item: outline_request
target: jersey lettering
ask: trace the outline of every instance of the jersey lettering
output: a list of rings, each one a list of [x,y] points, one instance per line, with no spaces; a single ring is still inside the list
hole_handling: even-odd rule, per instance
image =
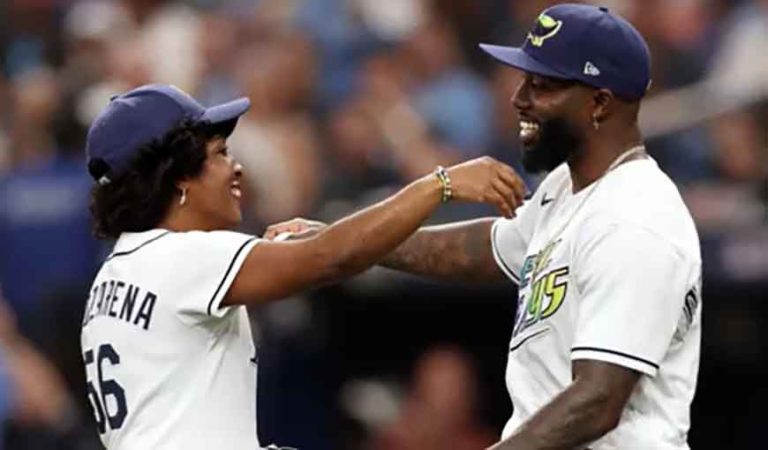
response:
[[[112,317],[133,324],[145,330],[149,329],[157,297],[155,293],[132,284],[128,284],[120,280],[106,280],[101,283],[94,285],[85,310],[82,326],[86,327],[91,320],[98,316]],[[141,299],[141,303],[137,305],[137,299]]]
[[[676,342],[682,341],[685,337],[693,322],[696,316],[696,312],[699,306],[700,300],[700,290],[701,280],[700,278],[697,285],[692,287],[686,294],[684,299],[683,308],[674,334],[672,339]]]
[[[520,297],[515,327],[513,331],[513,337],[533,325],[551,316],[557,312],[564,301],[567,291],[568,280],[564,278],[569,274],[569,267],[562,267],[546,272],[541,276],[536,276],[540,273],[544,272],[552,261],[552,254],[555,248],[562,240],[558,239],[544,247],[538,254],[527,257],[523,264],[521,272]],[[527,295],[522,293],[530,282],[534,282]]]
[[[535,282],[528,297],[522,296],[519,305],[520,309],[517,316],[516,325],[512,335],[515,336],[524,330],[537,323],[554,315],[560,308],[567,294],[568,282],[565,278],[569,273],[569,267],[561,267],[547,273]]]

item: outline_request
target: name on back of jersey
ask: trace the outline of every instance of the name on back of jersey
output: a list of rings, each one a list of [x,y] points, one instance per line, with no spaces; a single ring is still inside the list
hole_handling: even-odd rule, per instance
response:
[[[145,330],[149,330],[157,296],[153,292],[136,285],[113,279],[96,283],[92,288],[85,310],[82,323],[83,328],[88,325],[95,317],[109,317],[124,321]]]

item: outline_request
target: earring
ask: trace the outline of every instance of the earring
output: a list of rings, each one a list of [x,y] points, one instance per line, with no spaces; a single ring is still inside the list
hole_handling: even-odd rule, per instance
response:
[[[181,189],[181,196],[179,201],[179,205],[182,206],[186,203],[187,197],[187,188],[185,187]]]
[[[593,115],[592,118],[592,125],[595,130],[595,131],[599,131],[599,127],[600,125],[596,117],[596,116]]]

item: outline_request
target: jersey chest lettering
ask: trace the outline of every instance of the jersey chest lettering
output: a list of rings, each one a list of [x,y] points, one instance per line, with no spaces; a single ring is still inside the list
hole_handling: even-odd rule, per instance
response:
[[[93,285],[85,310],[82,323],[83,329],[96,317],[101,316],[110,317],[130,323],[144,330],[149,329],[157,297],[155,293],[136,285],[130,284],[120,280],[111,279]]]
[[[552,253],[561,242],[560,238],[548,244],[536,254],[526,257],[522,267],[518,304],[515,326],[513,332],[513,338],[533,325],[552,316],[559,311],[566,297],[568,288],[568,277],[570,270],[568,265],[553,265]]]

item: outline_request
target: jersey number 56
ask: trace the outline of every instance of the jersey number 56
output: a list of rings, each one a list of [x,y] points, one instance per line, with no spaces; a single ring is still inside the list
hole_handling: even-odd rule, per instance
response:
[[[84,352],[84,361],[87,375],[90,364],[96,363],[98,389],[89,377],[87,381],[87,389],[88,397],[93,409],[98,428],[100,434],[105,434],[107,423],[112,430],[120,429],[128,412],[124,388],[113,379],[105,379],[103,371],[104,362],[108,361],[112,366],[120,363],[120,357],[111,344],[104,344],[99,347],[95,359],[93,349],[89,349]],[[113,398],[113,402],[108,401],[109,397]],[[114,404],[114,408],[109,407]]]

